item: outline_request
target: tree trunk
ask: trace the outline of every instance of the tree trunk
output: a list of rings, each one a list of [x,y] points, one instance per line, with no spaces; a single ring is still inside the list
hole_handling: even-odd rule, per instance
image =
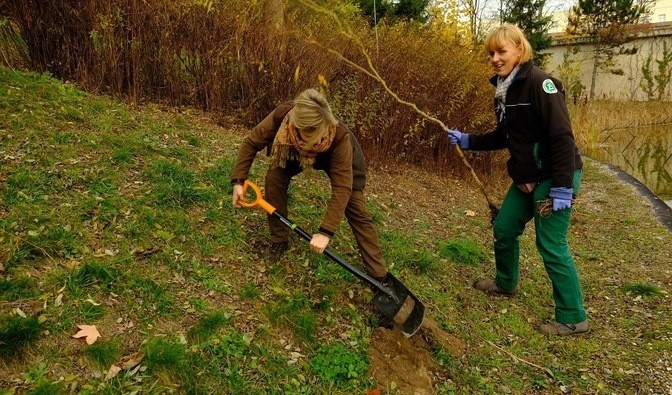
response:
[[[278,53],[280,60],[284,59],[286,48],[286,39],[284,34],[285,28],[285,21],[284,17],[285,11],[285,4],[284,0],[265,0],[263,20],[268,33],[268,37],[272,37],[272,41],[277,45]]]
[[[595,87],[598,69],[599,67],[600,41],[599,34],[597,41],[595,45],[595,50],[591,82],[589,97],[591,101],[594,99],[595,93]]]
[[[270,33],[275,34],[279,34],[283,32],[285,27],[284,21],[284,17],[285,5],[283,0],[265,0],[264,9],[264,22],[268,29]]]

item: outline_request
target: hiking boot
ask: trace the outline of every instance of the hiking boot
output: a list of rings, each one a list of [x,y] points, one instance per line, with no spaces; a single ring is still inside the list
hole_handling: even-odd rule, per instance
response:
[[[564,336],[568,335],[585,333],[589,331],[588,320],[583,321],[575,324],[569,324],[559,323],[554,321],[544,324],[539,327],[539,331],[546,335],[553,335]]]
[[[507,290],[497,285],[494,280],[478,280],[473,283],[473,287],[487,294],[501,295],[503,296],[510,297],[515,294],[515,290]]]
[[[277,263],[284,254],[288,248],[288,242],[283,242],[279,243],[271,243],[268,250],[266,255],[266,259],[268,263]]]

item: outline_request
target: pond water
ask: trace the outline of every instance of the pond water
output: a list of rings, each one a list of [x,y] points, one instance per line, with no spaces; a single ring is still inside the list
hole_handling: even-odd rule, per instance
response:
[[[600,161],[608,163],[617,167],[634,177],[649,188],[656,195],[666,202],[668,206],[672,207],[672,124],[667,123],[662,125],[638,126],[633,126],[626,128],[614,128],[605,130],[600,134],[599,145],[595,151],[591,152],[591,156]]]

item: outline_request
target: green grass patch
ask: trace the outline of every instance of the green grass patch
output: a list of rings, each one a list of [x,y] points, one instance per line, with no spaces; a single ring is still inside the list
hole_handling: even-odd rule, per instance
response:
[[[261,295],[261,291],[257,285],[252,283],[247,283],[243,284],[239,292],[239,296],[244,299],[256,299]]]
[[[35,297],[39,295],[39,290],[38,290],[34,279],[26,277],[17,277],[19,278],[7,279],[0,279],[0,297],[5,300],[10,301],[14,301],[22,298],[26,299]]]
[[[94,261],[85,263],[80,267],[72,270],[65,279],[66,289],[75,296],[81,296],[86,294],[89,288],[94,286],[99,289],[107,290],[111,290],[115,282],[121,278],[121,275],[116,268],[104,265]]]
[[[217,311],[201,318],[198,322],[189,332],[189,338],[197,342],[201,342],[208,339],[219,331],[223,327],[231,321],[231,314],[221,311]]]
[[[62,393],[63,388],[65,383],[58,381],[52,382],[47,380],[40,380],[37,384],[37,386],[27,393],[30,395],[49,395],[58,394]]]
[[[134,277],[128,281],[128,287],[124,295],[129,299],[127,303],[135,308],[140,308],[145,314],[140,318],[144,321],[151,322],[155,315],[162,316],[168,316],[174,312],[174,306],[175,302],[172,293],[168,292],[164,286],[150,279]],[[138,300],[140,303],[138,306]]]
[[[118,342],[113,340],[114,341],[100,341],[88,346],[85,350],[86,355],[99,366],[98,367],[107,369],[115,362],[121,358],[121,348]]]
[[[621,287],[622,291],[636,296],[657,296],[664,295],[664,293],[658,286],[650,284],[642,283],[630,283],[632,284],[627,284]]]
[[[105,315],[105,308],[101,305],[95,305],[87,301],[83,301],[80,306],[79,312],[77,317],[85,322],[93,322]]]
[[[202,284],[206,288],[220,293],[227,294],[231,294],[231,287],[222,276],[224,273],[220,270],[197,261],[194,261],[189,264],[182,267],[185,273],[193,279]]]
[[[168,370],[179,371],[184,367],[187,360],[187,351],[184,345],[159,336],[148,341],[143,347],[145,354],[144,362],[150,369],[157,370]]]
[[[20,353],[24,348],[32,343],[40,337],[41,327],[36,317],[23,318],[19,316],[12,316],[2,320],[0,324],[0,356],[5,357],[13,357]]]
[[[439,243],[439,256],[442,258],[446,258],[456,263],[468,266],[475,266],[488,260],[488,255],[480,244],[471,239],[454,239]]]
[[[151,195],[159,205],[174,206],[185,208],[195,203],[201,202],[207,199],[208,195],[203,185],[199,185],[197,178],[194,173],[190,170],[182,163],[165,159],[158,159],[153,162],[145,173],[145,177],[151,181],[152,185]]]
[[[315,314],[311,308],[311,303],[305,295],[300,290],[292,294],[281,299],[272,305],[268,307],[268,318],[273,324],[282,325],[287,325],[293,329],[300,338],[310,343],[314,342],[317,319]]]
[[[436,256],[429,250],[417,245],[417,238],[412,234],[406,234],[396,231],[387,231],[381,233],[381,243],[384,247],[385,257],[389,264],[394,264],[396,268],[402,269],[407,268],[412,270],[421,274],[429,274],[436,271],[440,267]]]
[[[5,266],[9,269],[24,264],[32,263],[44,258],[51,260],[57,257],[73,258],[78,256],[80,249],[76,233],[72,229],[70,225],[63,225],[55,223],[49,223],[50,219],[46,218],[34,218],[32,223],[24,236],[20,237],[12,250]],[[41,224],[42,219],[46,222]]]
[[[250,359],[254,354],[254,349],[252,345],[253,336],[245,334],[235,331],[218,335],[207,343],[204,348],[204,353],[209,356],[218,363],[218,368],[225,373],[219,377],[219,381],[222,383],[229,393],[243,393],[242,389],[251,390],[257,380],[252,379],[262,367],[255,359]],[[272,368],[277,368],[278,364],[274,364]]]

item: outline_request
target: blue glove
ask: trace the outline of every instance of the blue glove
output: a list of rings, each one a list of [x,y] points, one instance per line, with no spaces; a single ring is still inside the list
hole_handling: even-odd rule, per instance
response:
[[[563,210],[571,207],[573,191],[573,188],[559,187],[554,187],[550,189],[549,197],[552,201],[553,205],[552,210],[555,211]]]
[[[452,130],[446,128],[446,131],[451,144],[459,144],[462,149],[469,149],[469,134],[460,132],[459,130]]]

